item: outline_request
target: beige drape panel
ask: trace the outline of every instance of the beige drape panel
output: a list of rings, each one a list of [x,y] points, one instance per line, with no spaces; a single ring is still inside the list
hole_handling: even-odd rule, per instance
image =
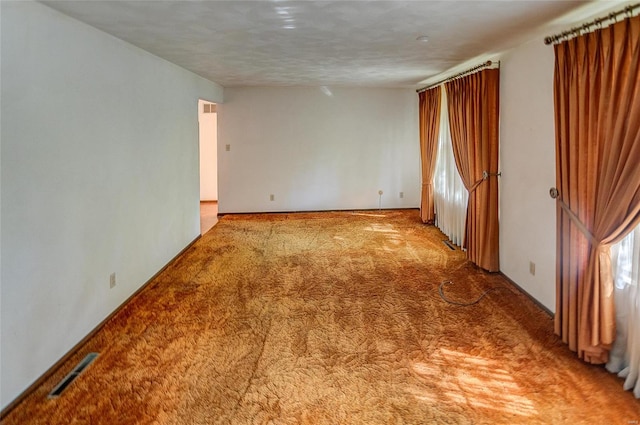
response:
[[[499,69],[487,69],[452,81],[445,84],[447,92],[452,142],[456,164],[465,186],[469,192],[465,238],[468,259],[487,271],[499,271],[498,177],[493,176],[483,179],[483,171],[490,173],[498,173],[499,135]]]
[[[590,363],[603,363],[607,361],[609,348],[615,337],[615,321],[613,283],[610,256],[610,245],[619,241],[640,222],[640,17],[635,17],[556,45],[554,96],[555,100],[557,184],[560,194],[557,210],[557,261],[555,330],[579,357]]]
[[[422,171],[422,181],[421,204],[420,212],[421,218],[424,223],[433,223],[435,219],[434,206],[433,183],[433,179],[435,168],[438,141],[440,118],[441,88],[439,86],[432,89],[425,91],[419,93],[419,116],[420,144]]]

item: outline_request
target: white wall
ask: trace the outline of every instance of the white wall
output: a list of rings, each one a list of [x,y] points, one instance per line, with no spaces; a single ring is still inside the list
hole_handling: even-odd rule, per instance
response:
[[[502,169],[500,204],[500,261],[502,272],[515,282],[550,310],[555,312],[555,242],[556,238],[555,201],[549,197],[549,188],[555,186],[555,143],[553,89],[554,57],[553,47],[544,45],[540,37],[528,43],[520,46],[501,58],[501,149],[500,160]],[[535,277],[529,273],[529,262],[535,262]]]
[[[210,103],[200,100],[199,103],[199,143],[200,149],[199,153],[200,159],[200,200],[205,201],[216,201],[218,197],[217,166],[217,112],[204,113],[203,108],[205,103]],[[211,104],[214,108],[217,105]]]
[[[420,175],[417,95],[414,90],[400,89],[338,88],[257,88],[227,88],[225,92],[225,103],[218,106],[218,136],[219,208],[220,213],[258,211],[299,211],[345,209],[377,209],[379,205],[379,189],[383,191],[381,208],[406,208],[419,206],[420,188]],[[272,193],[275,201],[269,201]],[[402,190],[404,198],[398,197]]]
[[[199,97],[216,102],[222,101],[222,88],[141,50],[34,2],[1,2],[1,133],[2,225],[1,294],[1,405],[6,406],[199,234],[198,149],[197,103]],[[109,274],[117,272],[117,286],[109,290]]]

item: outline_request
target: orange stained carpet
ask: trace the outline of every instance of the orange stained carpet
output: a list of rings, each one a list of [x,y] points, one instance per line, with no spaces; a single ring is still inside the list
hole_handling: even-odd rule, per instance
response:
[[[622,382],[601,367],[583,364],[554,336],[552,319],[499,275],[485,273],[465,261],[463,252],[447,249],[437,228],[421,225],[417,210],[245,215],[226,216],[124,308],[62,368],[5,418],[3,424],[532,424],[630,424],[640,420],[640,403],[622,389]],[[47,392],[90,350],[101,355],[58,399],[46,399]],[[473,300],[489,287],[502,286],[510,289],[495,291],[473,306],[461,307],[445,303],[438,294],[439,284],[447,279],[453,282],[444,289],[451,299]]]

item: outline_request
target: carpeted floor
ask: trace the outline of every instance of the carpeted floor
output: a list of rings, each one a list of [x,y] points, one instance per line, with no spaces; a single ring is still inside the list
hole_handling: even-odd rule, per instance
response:
[[[583,364],[553,335],[552,319],[515,289],[494,291],[477,304],[466,308],[445,303],[437,293],[441,281],[452,280],[445,293],[456,301],[474,299],[488,287],[510,285],[499,275],[487,274],[466,263],[463,253],[446,248],[438,229],[420,224],[417,210],[398,211],[247,215],[227,216],[135,298],[56,374],[6,417],[3,424],[463,424],[629,424],[640,420],[640,403],[622,389],[622,382],[602,368]],[[100,356],[58,399],[48,400],[45,394],[89,351],[100,351]]]

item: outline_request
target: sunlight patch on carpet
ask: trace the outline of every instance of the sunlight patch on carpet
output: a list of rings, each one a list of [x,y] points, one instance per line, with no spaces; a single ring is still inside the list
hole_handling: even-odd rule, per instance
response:
[[[364,230],[368,231],[384,233],[398,233],[398,231],[394,229],[393,225],[387,224],[382,224],[374,223],[369,226],[365,227]]]
[[[372,217],[383,218],[387,216],[384,214],[375,214],[369,213],[353,212],[352,215],[361,216]]]
[[[501,368],[497,361],[480,357],[469,356],[468,354],[441,348],[440,353],[449,361],[456,365],[455,377],[461,390],[444,392],[453,401],[478,407],[492,409],[528,417],[538,414],[532,402],[522,394],[522,390],[508,372]]]

